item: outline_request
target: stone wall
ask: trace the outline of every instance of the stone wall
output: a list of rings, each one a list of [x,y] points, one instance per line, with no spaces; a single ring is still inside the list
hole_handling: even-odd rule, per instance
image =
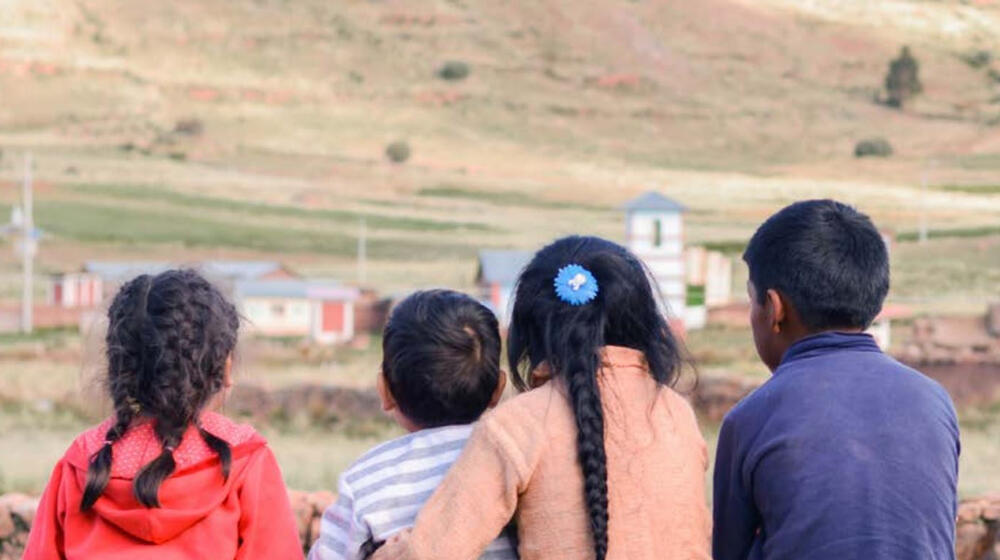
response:
[[[957,525],[957,560],[1000,560],[1000,494],[966,501],[960,504]],[[38,503],[37,499],[21,494],[8,494],[0,497],[0,560],[16,560],[20,558]],[[304,549],[308,549],[318,536],[322,513],[335,499],[335,495],[329,492],[308,492],[289,491],[289,496]]]

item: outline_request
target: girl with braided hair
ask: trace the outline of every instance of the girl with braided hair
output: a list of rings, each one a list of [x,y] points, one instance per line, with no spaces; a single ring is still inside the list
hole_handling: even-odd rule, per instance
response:
[[[215,288],[193,270],[170,270],[155,276],[142,275],[123,285],[110,306],[106,339],[107,369],[106,382],[114,408],[112,417],[77,437],[53,472],[41,501],[23,558],[27,560],[70,559],[210,559],[302,558],[302,550],[279,468],[265,440],[248,426],[238,425],[213,411],[232,382],[232,354],[236,345],[239,320],[235,307]]]
[[[705,492],[707,450],[690,405],[672,389],[683,364],[682,348],[668,328],[644,265],[624,247],[596,237],[561,238],[538,252],[522,273],[517,286],[507,342],[513,384],[522,392],[485,415],[471,436],[463,452],[421,512],[411,532],[398,534],[374,555],[375,560],[464,560],[475,557],[511,519],[516,524],[520,560],[709,560],[710,521]]]

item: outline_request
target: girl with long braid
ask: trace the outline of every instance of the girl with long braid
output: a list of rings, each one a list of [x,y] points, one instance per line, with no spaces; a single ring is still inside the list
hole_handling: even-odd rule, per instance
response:
[[[466,560],[477,556],[496,534],[512,520],[516,526],[521,560],[705,560],[709,558],[710,522],[705,491],[706,447],[690,405],[672,389],[683,363],[682,350],[665,321],[644,265],[623,247],[595,237],[567,237],[542,249],[525,268],[518,282],[507,342],[513,384],[522,392],[483,417],[456,463],[421,511],[411,533],[404,532],[389,540],[373,557],[377,560]]]
[[[214,559],[302,558],[302,552],[280,471],[266,441],[248,426],[238,425],[210,410],[232,384],[231,365],[240,320],[234,307],[211,284],[193,271],[173,270],[154,276],[142,275],[124,285],[113,300],[108,313],[106,384],[115,410],[111,418],[78,436],[53,471],[33,525],[23,559]]]

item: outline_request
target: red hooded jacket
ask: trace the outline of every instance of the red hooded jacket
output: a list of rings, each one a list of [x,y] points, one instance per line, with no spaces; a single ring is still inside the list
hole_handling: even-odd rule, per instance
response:
[[[23,560],[90,559],[114,560],[259,559],[302,559],[303,552],[278,464],[266,441],[249,426],[236,424],[221,415],[206,412],[200,423],[206,430],[228,442],[232,450],[232,467],[229,479],[224,481],[218,458],[191,426],[174,453],[177,468],[162,484],[159,491],[160,508],[146,508],[133,497],[133,480],[141,469],[163,451],[149,423],[134,426],[112,447],[113,457],[110,482],[90,512],[79,511],[90,458],[103,446],[110,419],[78,436],[54,470],[40,502]]]

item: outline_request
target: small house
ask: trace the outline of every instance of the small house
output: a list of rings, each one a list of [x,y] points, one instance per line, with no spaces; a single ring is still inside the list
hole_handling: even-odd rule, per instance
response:
[[[102,303],[104,294],[102,279],[99,275],[87,272],[54,274],[50,278],[47,299],[48,305],[66,309],[87,309],[96,307]]]
[[[304,279],[275,261],[209,260],[192,262],[145,261],[87,261],[82,272],[55,275],[50,278],[50,301],[65,307],[75,307],[90,313],[82,315],[93,320],[97,306],[113,296],[122,284],[142,274],[155,275],[170,269],[187,267],[198,271],[232,299],[247,320],[247,330],[265,336],[303,336],[324,344],[346,342],[355,336],[355,303],[360,295],[359,290],[332,281]]]
[[[510,316],[514,287],[521,272],[527,265],[534,255],[531,251],[509,250],[483,250],[479,252],[476,280],[480,295],[480,300],[496,313],[502,325],[508,324]]]
[[[354,306],[360,295],[359,289],[342,285],[334,281],[321,280],[288,279],[284,280],[241,280],[234,283],[234,296],[247,323],[248,330],[259,335],[278,337],[308,337],[322,344],[349,342],[355,334]]]

